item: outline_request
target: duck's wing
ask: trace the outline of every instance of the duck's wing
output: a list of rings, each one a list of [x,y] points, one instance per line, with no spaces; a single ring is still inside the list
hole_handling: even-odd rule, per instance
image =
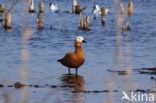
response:
[[[65,55],[63,58],[58,60],[58,62],[63,62],[68,61],[72,59],[74,54],[75,53],[71,52],[66,54]]]
[[[72,68],[77,67],[80,65],[77,63],[77,59],[74,53],[72,52],[68,53],[61,59],[57,61],[60,62],[64,65],[68,67],[72,67],[70,68],[74,67]]]

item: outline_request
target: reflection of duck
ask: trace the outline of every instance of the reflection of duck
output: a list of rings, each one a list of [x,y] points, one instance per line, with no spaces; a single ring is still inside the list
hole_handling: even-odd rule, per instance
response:
[[[122,1],[120,4],[121,14],[124,14],[125,12],[124,7]]]
[[[68,67],[68,71],[70,75],[70,68],[76,68],[76,74],[77,76],[77,71],[80,66],[84,63],[85,59],[83,51],[81,47],[81,43],[83,42],[86,43],[86,42],[82,36],[78,36],[75,41],[75,52],[71,52],[66,54],[63,58],[58,60],[58,62],[59,62],[65,66]]]
[[[66,74],[62,76],[61,79],[62,83],[61,85],[63,86],[60,86],[64,88],[62,88],[63,92],[63,95],[67,96],[66,97],[66,101],[68,101],[63,103],[73,103],[74,100],[76,103],[84,103],[84,94],[80,91],[84,91],[84,81],[83,77],[79,75],[75,76],[76,75],[70,75]]]
[[[57,4],[50,3],[50,10],[54,12],[57,11],[58,11],[58,7]]]
[[[74,92],[83,91],[84,88],[83,87],[84,80],[82,76],[78,75],[77,76],[73,75],[70,75],[66,74],[68,75],[65,74],[62,78],[61,76],[61,81],[63,81],[63,85],[73,85],[71,86],[75,89],[73,90]]]

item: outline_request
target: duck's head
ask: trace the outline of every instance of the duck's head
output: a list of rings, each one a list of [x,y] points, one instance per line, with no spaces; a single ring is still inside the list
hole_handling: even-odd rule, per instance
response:
[[[82,41],[84,43],[86,43],[86,42],[82,36],[78,36],[77,38],[76,36],[75,43],[75,47],[81,46]]]

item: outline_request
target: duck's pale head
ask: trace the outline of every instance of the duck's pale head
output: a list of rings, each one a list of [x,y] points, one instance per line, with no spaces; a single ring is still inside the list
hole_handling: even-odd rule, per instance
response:
[[[82,36],[77,36],[79,37],[76,37],[75,43],[75,47],[80,46],[81,46],[82,41],[83,43],[87,43],[86,42]]]
[[[79,36],[76,38],[76,42],[83,43],[81,42],[85,43],[86,43],[86,42],[82,36]]]

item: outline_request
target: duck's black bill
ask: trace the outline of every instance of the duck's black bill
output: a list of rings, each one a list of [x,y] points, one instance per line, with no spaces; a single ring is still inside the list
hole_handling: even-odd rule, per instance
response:
[[[86,43],[88,42],[84,40],[81,42]]]

